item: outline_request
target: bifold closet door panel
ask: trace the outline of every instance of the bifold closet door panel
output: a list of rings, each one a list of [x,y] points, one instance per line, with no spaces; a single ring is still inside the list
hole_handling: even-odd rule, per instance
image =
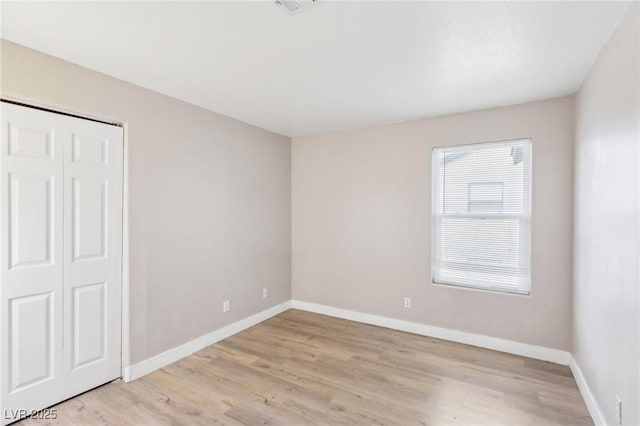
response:
[[[64,297],[63,274],[63,143],[65,136],[64,125],[54,114],[2,103],[1,115],[2,129],[0,160],[1,271],[0,276],[0,370],[1,377],[0,405],[3,422],[7,423],[6,417],[14,417],[10,410],[22,409],[31,410],[45,407],[56,402],[63,369],[63,301]]]
[[[122,195],[123,131],[120,127],[10,104],[1,104],[2,137],[0,160],[1,234],[0,311],[0,411],[3,424],[14,420],[19,410],[31,411],[44,408],[119,377],[121,368]]]
[[[67,384],[76,394],[121,376],[121,296],[122,244],[122,185],[123,129],[115,126],[78,119],[70,129],[70,137],[65,140],[64,149],[64,318],[64,359]]]

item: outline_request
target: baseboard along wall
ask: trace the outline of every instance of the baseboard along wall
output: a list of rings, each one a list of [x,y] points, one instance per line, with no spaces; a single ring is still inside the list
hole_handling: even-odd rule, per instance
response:
[[[434,326],[387,317],[307,302],[292,300],[292,308],[373,325],[446,340],[499,351],[569,366],[570,353],[566,351],[528,344],[489,336]]]
[[[382,316],[297,300],[290,300],[267,309],[219,329],[131,366],[125,367],[123,381],[130,382],[189,355],[290,309],[296,309],[411,333],[475,346],[569,366],[588,409],[596,425],[606,425],[604,418],[580,368],[570,352],[561,350],[451,329],[439,327]]]
[[[571,354],[569,366],[587,408],[594,422],[595,426],[605,426],[607,424],[602,411],[582,371],[574,357]]]
[[[287,301],[245,318],[178,346],[135,364],[131,366],[125,367],[124,372],[123,380],[127,382],[132,381],[192,354],[204,348],[249,328],[283,312],[291,308],[291,301]]]

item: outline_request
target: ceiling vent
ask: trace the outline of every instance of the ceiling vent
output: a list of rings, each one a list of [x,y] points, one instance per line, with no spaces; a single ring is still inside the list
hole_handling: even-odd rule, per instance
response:
[[[282,10],[291,15],[297,14],[303,10],[307,9],[318,2],[318,0],[274,0],[276,4]]]

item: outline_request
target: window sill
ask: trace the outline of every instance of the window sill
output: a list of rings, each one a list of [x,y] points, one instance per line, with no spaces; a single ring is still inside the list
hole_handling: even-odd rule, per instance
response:
[[[457,290],[477,292],[495,294],[500,295],[520,297],[531,297],[531,290],[527,293],[505,291],[505,290],[492,289],[488,289],[475,287],[443,282],[439,282],[432,280],[431,284],[437,287]]]

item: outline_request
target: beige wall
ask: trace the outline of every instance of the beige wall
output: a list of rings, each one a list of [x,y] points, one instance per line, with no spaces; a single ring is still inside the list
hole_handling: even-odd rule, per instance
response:
[[[292,145],[293,269],[293,299],[311,302],[566,350],[571,346],[572,213],[573,143],[573,98],[553,100],[331,134],[295,138]],[[532,296],[519,296],[437,286],[430,283],[430,211],[431,149],[436,146],[511,139],[531,136],[533,153]],[[405,295],[412,297],[412,309],[402,308]]]
[[[636,3],[629,10],[596,61],[576,98],[575,229],[574,321],[573,344],[574,356],[583,373],[608,424],[617,424],[615,417],[615,395],[620,396],[623,404],[623,425],[640,425],[640,149],[640,53],[640,6]]]
[[[290,139],[243,123],[3,40],[1,46],[1,73],[0,88],[2,95],[127,123],[129,149],[131,320],[131,361],[135,363],[290,298]],[[231,311],[223,315],[221,302],[226,299],[231,299]],[[270,287],[269,299],[262,299],[262,287]]]

